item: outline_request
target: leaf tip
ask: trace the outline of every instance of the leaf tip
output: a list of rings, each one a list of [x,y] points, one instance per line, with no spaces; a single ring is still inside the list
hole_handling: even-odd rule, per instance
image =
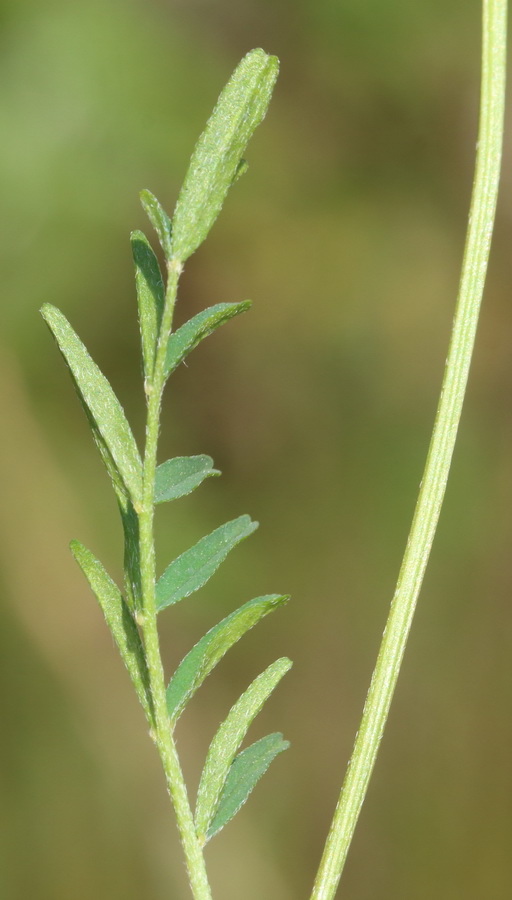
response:
[[[279,678],[282,678],[291,669],[293,665],[293,661],[286,657],[280,657],[271,667],[274,671],[279,673]]]
[[[172,225],[171,220],[158,199],[152,192],[147,189],[143,189],[139,195],[141,203],[147,215],[157,234],[160,243],[168,261],[172,259],[172,238],[171,240]]]
[[[47,302],[40,307],[39,311],[43,319],[48,323],[51,318],[52,318],[54,313],[59,312],[58,308]]]
[[[253,62],[259,64],[263,69],[267,69],[272,78],[272,86],[275,81],[279,73],[280,63],[279,58],[275,55],[269,54],[261,48],[256,48],[246,54],[247,61]]]
[[[259,522],[253,520],[249,514],[243,514],[236,519],[232,521],[232,525],[237,527],[246,531],[246,537],[253,533],[259,526]]]
[[[69,543],[69,549],[72,555],[75,560],[80,566],[81,560],[88,552],[86,548],[80,541],[76,539],[72,539]]]
[[[142,189],[139,193],[139,198],[143,207],[153,199],[154,195],[147,189]]]
[[[259,527],[259,522],[251,519],[250,515],[245,515],[240,517],[241,525],[242,523],[246,533],[247,537],[254,533]]]
[[[272,601],[272,606],[277,606],[286,604],[290,599],[292,595],[286,594],[278,594],[273,596]]]

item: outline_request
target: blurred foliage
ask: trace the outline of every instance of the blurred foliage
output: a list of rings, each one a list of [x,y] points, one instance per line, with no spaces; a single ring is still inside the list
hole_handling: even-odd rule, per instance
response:
[[[208,854],[215,897],[274,898],[306,897],[353,739],[404,544],[433,419],[458,278],[473,166],[479,75],[480,5],[476,0],[246,0],[90,0],[85,5],[56,0],[4,0],[0,4],[0,189],[3,210],[0,387],[3,414],[0,579],[2,585],[0,799],[0,896],[6,900],[86,900],[187,897],[187,885],[159,768],[129,684],[98,611],[66,547],[71,536],[85,540],[119,576],[121,543],[116,511],[80,407],[37,310],[45,300],[61,306],[118,392],[140,437],[143,408],[129,230],[146,226],[137,191],[147,186],[171,209],[192,148],[219,90],[241,55],[258,44],[281,57],[282,73],[270,114],[249,150],[250,173],[236,186],[207,244],[188,263],[179,300],[179,323],[208,304],[253,298],[254,309],[205,343],[175,375],[168,396],[161,456],[208,452],[225,474],[160,513],[160,566],[225,520],[247,512],[262,522],[258,534],[242,545],[210,585],[165,619],[165,653],[174,664],[206,629],[252,595],[281,590],[293,593],[292,603],[246,638],[198,695],[180,726],[180,744],[194,782],[215,724],[247,683],[278,654],[294,658],[294,670],[257,727],[283,730],[292,747]],[[506,897],[510,881],[511,612],[512,382],[509,290],[512,260],[506,237],[512,209],[509,143],[492,260],[473,374],[446,505],[382,752],[344,878],[346,897],[444,900]]]

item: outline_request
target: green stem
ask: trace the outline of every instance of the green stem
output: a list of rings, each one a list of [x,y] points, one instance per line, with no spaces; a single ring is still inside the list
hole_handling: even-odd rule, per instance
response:
[[[170,796],[174,807],[194,900],[212,900],[202,849],[196,835],[193,816],[167,711],[164,673],[161,658],[158,633],[155,593],[156,573],[154,543],[154,488],[161,403],[165,380],[165,362],[168,339],[171,330],[179,276],[181,267],[175,260],[169,264],[165,306],[157,349],[153,376],[147,390],[148,400],[142,507],[139,512],[140,542],[140,557],[143,609],[138,619],[143,634],[155,713],[155,731],[153,735],[162,763]]]
[[[374,765],[390,706],[442,505],[466,388],[487,266],[497,198],[502,144],[505,88],[506,28],[507,0],[483,0],[483,31],[481,105],[475,176],[459,293],[441,394],[428,456],[410,533],[387,623],[353,751],[313,889],[311,900],[330,900],[334,898]]]

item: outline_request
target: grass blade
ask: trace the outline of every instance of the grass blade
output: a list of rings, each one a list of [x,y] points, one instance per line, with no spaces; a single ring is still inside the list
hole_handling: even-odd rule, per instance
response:
[[[141,203],[147,215],[157,234],[158,238],[167,260],[171,259],[172,251],[172,224],[170,219],[158,200],[149,190],[143,190],[140,194]]]
[[[165,291],[162,276],[157,258],[146,236],[140,231],[134,231],[130,237],[133,257],[135,265],[135,274],[144,370],[145,377],[150,379],[153,373],[156,349],[161,323],[165,297]]]
[[[261,619],[289,599],[287,595],[266,595],[249,601],[207,632],[204,636],[181,661],[168,686],[166,694],[168,712],[172,723],[176,722],[188,702],[212,670],[234,644]]]
[[[213,468],[213,461],[210,456],[202,455],[187,457],[177,457],[169,460],[157,467],[155,478],[154,503],[160,503],[180,498],[190,493],[204,481],[207,477],[221,475],[220,471]]]
[[[266,771],[275,757],[289,747],[289,742],[284,740],[282,734],[275,733],[262,738],[236,756],[229,770],[219,801],[216,813],[207,832],[206,839],[210,839],[216,834],[231,820],[248,798],[257,783]]]
[[[242,155],[255,129],[265,116],[278,72],[278,60],[257,48],[246,55],[236,69],[221,94],[210,119],[193,152],[188,170],[179,195],[173,218],[173,256],[182,263],[193,253],[206,237],[218,215],[228,191],[236,177],[245,167],[240,167]]]
[[[100,605],[107,623],[136,690],[137,694],[149,721],[153,724],[153,710],[147,665],[144,651],[138,629],[118,588],[97,558],[83,545],[78,540],[73,540],[70,545],[71,551],[87,580]]]
[[[188,354],[205,338],[223,324],[235,316],[249,309],[252,301],[243,301],[236,303],[219,303],[199,313],[183,325],[175,332],[171,334],[168,342],[165,369],[166,378],[173,372]]]
[[[158,611],[178,602],[202,587],[215,572],[231,550],[241,541],[250,535],[258,526],[258,522],[252,522],[248,515],[244,515],[221,526],[203,538],[193,547],[182,554],[169,565],[159,580],[156,587],[156,607]]]
[[[96,442],[116,489],[116,493],[130,497],[135,506],[139,502],[142,488],[142,464],[135,440],[123,410],[113,390],[64,316],[58,309],[46,303],[41,309],[41,313],[49,327],[68,366],[80,399],[88,418]]]
[[[245,736],[250,725],[279,681],[290,668],[292,664],[288,658],[281,658],[271,665],[256,678],[232,708],[214,736],[209,749],[201,777],[198,793],[195,820],[197,834],[200,841],[204,842],[219,805],[220,797],[224,787],[228,773],[236,753]]]

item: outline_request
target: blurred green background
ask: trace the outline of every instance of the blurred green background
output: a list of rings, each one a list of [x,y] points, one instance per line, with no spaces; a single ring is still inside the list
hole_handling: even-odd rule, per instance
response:
[[[139,188],[151,188],[171,211],[189,154],[220,89],[243,53],[257,45],[281,56],[282,73],[269,115],[249,148],[250,173],[235,187],[208,241],[188,263],[180,294],[179,323],[211,303],[253,298],[254,309],[204,343],[174,377],[166,398],[161,456],[209,452],[225,475],[159,513],[160,566],[225,520],[248,511],[262,523],[203,591],[162,618],[166,662],[170,669],[205,630],[252,595],[289,590],[294,600],[240,642],[197,696],[180,726],[179,742],[193,786],[215,725],[249,681],[278,655],[288,654],[296,664],[250,733],[253,738],[281,729],[293,747],[275,763],[244,810],[207,851],[215,898],[291,900],[308,894],[362,706],[411,518],[439,390],[461,259],[475,151],[479,72],[480,4],[477,0],[171,0],[4,0],[0,4],[0,160],[2,305],[0,384],[2,408],[0,542],[2,617],[0,636],[0,896],[6,900],[180,900],[189,894],[160,768],[131,688],[96,605],[66,547],[71,536],[85,541],[118,578],[122,545],[113,496],[61,360],[36,310],[46,300],[62,307],[113,384],[139,437],[144,423],[129,230],[147,226],[137,200]],[[484,311],[451,484],[381,755],[352,849],[340,896],[367,900],[476,900],[509,897],[512,794],[511,745],[512,322],[510,314],[512,189],[509,141]]]

